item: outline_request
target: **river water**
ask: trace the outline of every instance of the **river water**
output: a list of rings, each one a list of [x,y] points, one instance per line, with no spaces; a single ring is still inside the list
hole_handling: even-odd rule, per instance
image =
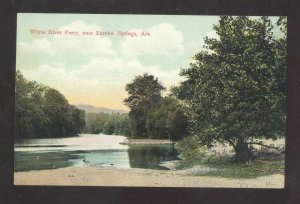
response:
[[[85,166],[102,167],[133,168],[162,169],[166,169],[158,164],[164,161],[170,161],[178,159],[178,154],[174,146],[169,144],[151,145],[119,145],[126,137],[122,136],[94,134],[82,134],[77,137],[43,139],[34,139],[16,140],[15,145],[15,171],[23,171],[47,169],[59,168],[71,166]]]

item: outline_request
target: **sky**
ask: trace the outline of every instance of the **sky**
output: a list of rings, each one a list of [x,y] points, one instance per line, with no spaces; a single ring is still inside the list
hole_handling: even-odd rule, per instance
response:
[[[168,89],[184,80],[179,74],[180,70],[187,67],[192,60],[194,55],[202,49],[204,44],[204,37],[217,38],[217,34],[213,30],[213,25],[218,23],[219,16],[191,16],[159,15],[124,15],[102,14],[43,14],[19,13],[17,19],[17,48],[16,69],[19,69],[28,80],[33,80],[58,90],[66,97],[70,104],[87,104],[97,107],[128,110],[122,101],[128,96],[125,90],[126,84],[131,83],[135,76],[147,73],[154,75]],[[113,35],[96,35],[96,32],[113,32]],[[93,32],[92,35],[84,35],[83,32]],[[38,31],[33,34],[33,30]]]

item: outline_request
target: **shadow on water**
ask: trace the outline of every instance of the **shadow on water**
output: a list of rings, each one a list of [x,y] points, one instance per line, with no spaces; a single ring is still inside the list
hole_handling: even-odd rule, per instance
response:
[[[159,166],[160,162],[167,161],[177,160],[178,158],[178,153],[174,146],[169,144],[156,144],[154,145],[130,145],[129,149],[127,150],[128,152],[130,167],[133,168],[137,168],[158,169],[168,169],[165,167]]]
[[[121,168],[130,168],[129,163],[128,156],[126,150],[99,150],[85,151],[79,150],[81,151],[63,151],[41,152],[15,152],[15,172],[23,171],[38,170],[50,169],[54,169],[73,166],[91,166],[98,167],[113,166]]]
[[[82,156],[73,154],[70,154],[70,152],[66,152],[61,151],[57,152],[15,152],[15,170],[16,172],[25,171],[36,170],[53,169],[66,167],[75,165],[73,164],[75,163],[71,161],[73,160],[82,160]]]

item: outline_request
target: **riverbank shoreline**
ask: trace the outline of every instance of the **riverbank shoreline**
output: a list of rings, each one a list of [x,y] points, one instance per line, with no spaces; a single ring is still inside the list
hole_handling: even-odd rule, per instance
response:
[[[69,167],[57,169],[20,172],[14,172],[14,185],[31,185],[64,186],[115,186],[158,187],[202,187],[223,188],[221,187],[230,188],[284,188],[284,175],[280,174],[275,174],[266,176],[258,177],[254,179],[237,179],[208,176],[195,176],[190,174],[190,170],[167,170],[137,169],[132,169],[108,167],[94,167],[85,166],[81,167]]]
[[[173,144],[173,145],[176,143],[170,140],[164,139],[134,139],[126,138],[125,140],[119,143],[119,144],[124,145],[146,145],[163,144]]]

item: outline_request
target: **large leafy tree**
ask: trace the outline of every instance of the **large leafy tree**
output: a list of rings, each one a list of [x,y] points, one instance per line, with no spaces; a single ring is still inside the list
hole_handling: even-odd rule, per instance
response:
[[[127,84],[125,88],[129,95],[130,96],[123,101],[130,109],[129,116],[131,120],[131,135],[137,137],[147,137],[146,121],[148,113],[155,107],[158,102],[162,99],[161,92],[165,89],[161,83],[152,75],[146,73],[142,75],[135,77],[132,83]]]
[[[286,41],[274,38],[272,31],[273,27],[270,20],[266,17],[257,18],[221,16],[218,24],[213,26],[219,38],[205,38],[205,49],[196,54],[193,61],[188,69],[183,70],[181,74],[187,78],[180,86],[181,93],[178,94],[186,103],[189,109],[189,114],[193,129],[194,134],[198,135],[201,141],[207,145],[211,145],[215,142],[228,143],[235,149],[235,160],[239,162],[245,162],[250,160],[252,156],[249,146],[255,143],[255,138],[276,138],[276,136],[284,134],[285,111],[285,45]]]

